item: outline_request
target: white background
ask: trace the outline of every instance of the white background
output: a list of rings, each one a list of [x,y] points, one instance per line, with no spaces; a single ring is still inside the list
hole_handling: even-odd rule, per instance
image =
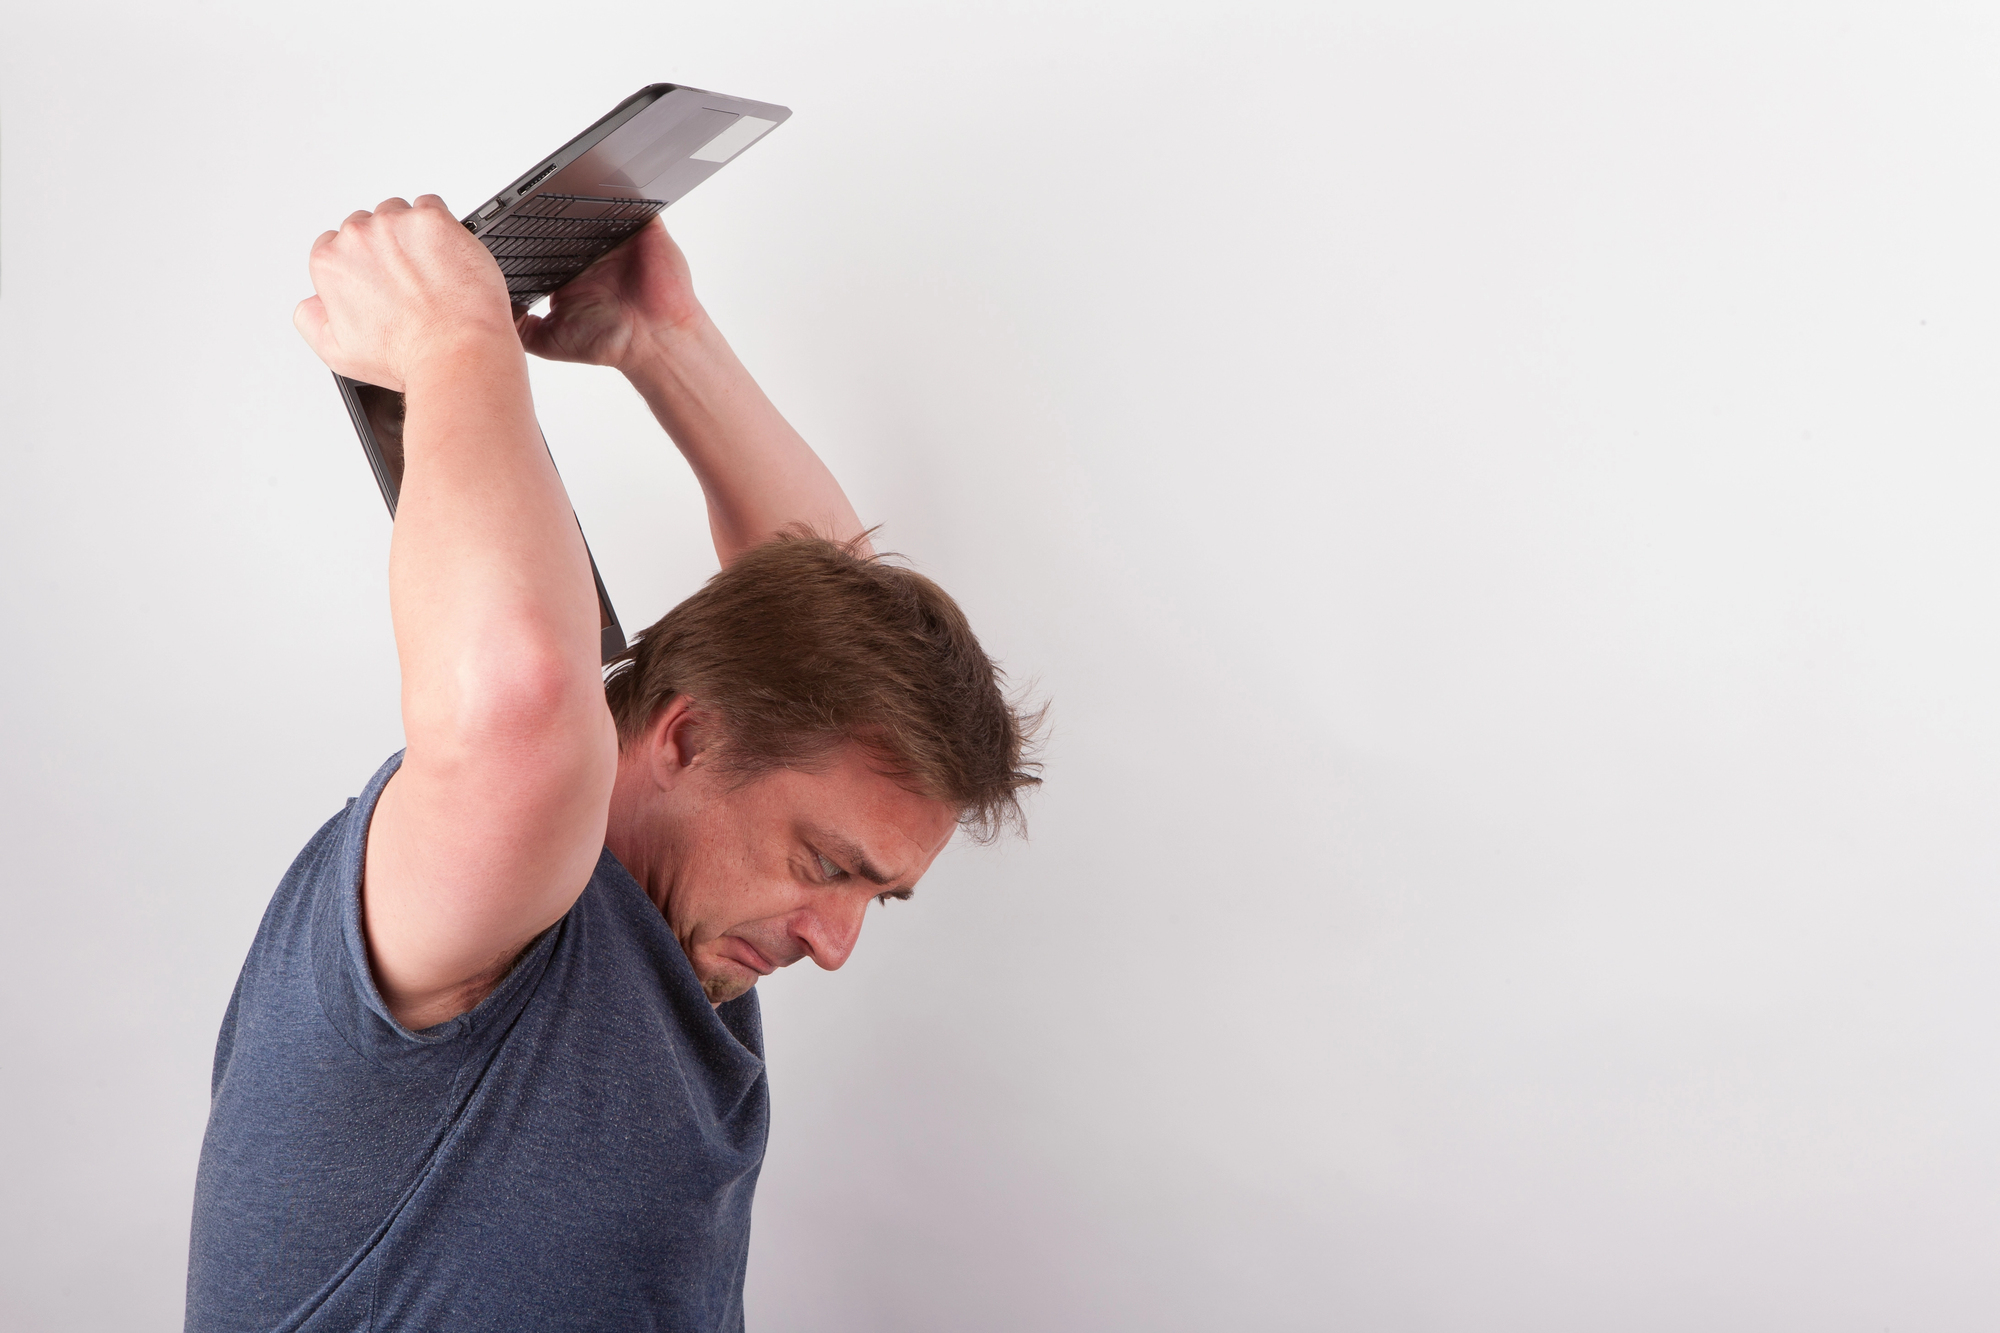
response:
[[[1054,729],[1030,842],[948,853],[913,902],[874,917],[850,967],[765,983],[775,1109],[749,1275],[751,1326],[767,1330],[1964,1330],[1992,1328],[2000,1288],[1996,768],[2000,36],[1991,6],[1798,4],[510,4],[19,5],[0,20],[0,876],[0,1327],[123,1331],[176,1325],[212,1038],[262,906],[293,853],[401,741],[383,582],[389,524],[331,383],[288,326],[313,235],[385,195],[433,190],[467,210],[639,85],[667,79],[788,104],[796,116],[668,214],[717,321],[893,546],[956,592],[1007,669],[1052,699]],[[711,569],[697,492],[633,395],[608,372],[537,366],[542,417],[625,623],[649,623]]]

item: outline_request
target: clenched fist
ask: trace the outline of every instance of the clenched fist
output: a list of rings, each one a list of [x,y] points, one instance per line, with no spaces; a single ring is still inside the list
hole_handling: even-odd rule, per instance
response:
[[[466,341],[496,337],[516,342],[506,282],[491,254],[451,215],[438,195],[422,195],[412,205],[399,198],[384,200],[374,212],[358,211],[313,243],[309,267],[315,293],[296,307],[293,322],[318,356],[341,376],[401,391],[421,358],[448,353]]]

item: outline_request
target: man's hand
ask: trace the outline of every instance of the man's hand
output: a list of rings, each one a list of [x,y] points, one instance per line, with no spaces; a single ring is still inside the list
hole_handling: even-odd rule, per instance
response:
[[[611,366],[629,374],[652,338],[697,326],[706,316],[695,297],[686,260],[657,217],[644,228],[552,295],[548,316],[524,315],[519,325],[521,340],[527,351],[547,359]]]
[[[309,267],[316,294],[298,304],[294,324],[327,366],[349,378],[402,391],[420,359],[472,339],[505,335],[512,316],[505,281],[494,259],[449,212],[437,195],[422,195],[412,205],[399,198],[384,200],[375,211],[356,211],[337,230],[323,233],[312,246]]]

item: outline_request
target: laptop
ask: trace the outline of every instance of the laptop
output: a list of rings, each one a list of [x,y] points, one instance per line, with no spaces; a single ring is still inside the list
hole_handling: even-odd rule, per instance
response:
[[[656,84],[640,90],[461,220],[499,261],[517,315],[573,278],[790,116],[788,108],[669,84]],[[403,469],[403,397],[399,392],[334,375],[392,518],[395,513]],[[593,558],[591,565],[600,607],[602,657],[607,663],[628,644]]]

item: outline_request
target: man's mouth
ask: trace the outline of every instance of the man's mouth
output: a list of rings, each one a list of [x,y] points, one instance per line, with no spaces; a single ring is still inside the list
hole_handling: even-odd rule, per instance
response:
[[[728,937],[734,946],[733,955],[736,960],[762,976],[769,975],[776,970],[776,966],[749,942],[738,937]]]

